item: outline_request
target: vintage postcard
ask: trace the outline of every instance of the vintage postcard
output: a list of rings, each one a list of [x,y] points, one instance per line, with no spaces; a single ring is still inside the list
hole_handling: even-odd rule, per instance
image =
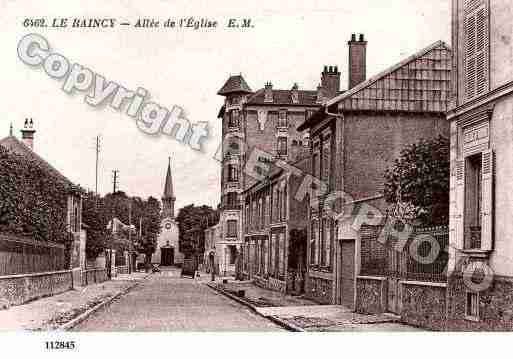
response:
[[[0,1],[1,34],[0,199],[0,331],[0,341],[13,333],[44,333],[42,352],[78,351],[83,333],[106,332],[132,338],[133,333],[239,333],[272,337],[272,333],[305,332],[312,341],[316,333],[357,332],[364,336],[379,332],[416,336],[430,332],[507,332],[513,330],[513,184],[513,4],[512,0],[208,1]]]

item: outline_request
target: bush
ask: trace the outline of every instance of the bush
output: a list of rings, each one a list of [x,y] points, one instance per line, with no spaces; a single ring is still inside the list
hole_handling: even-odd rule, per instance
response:
[[[14,153],[0,146],[0,232],[30,237],[36,240],[42,240],[63,243],[67,238],[66,222],[67,218],[67,196],[73,190],[73,186],[48,168],[43,167],[39,162]]]

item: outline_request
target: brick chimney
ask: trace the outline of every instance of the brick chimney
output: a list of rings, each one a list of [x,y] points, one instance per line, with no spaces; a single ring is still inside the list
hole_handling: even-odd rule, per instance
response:
[[[273,94],[272,87],[273,87],[271,82],[267,82],[265,85],[264,92],[264,102],[273,102]]]
[[[363,34],[360,34],[357,41],[356,34],[352,34],[351,39],[348,43],[349,47],[349,63],[348,76],[349,80],[348,89],[352,88],[366,80],[366,53],[367,41],[365,41]]]
[[[291,89],[291,97],[292,103],[297,104],[299,103],[299,95],[298,84],[296,83],[295,82]]]
[[[338,93],[340,89],[340,73],[337,66],[324,66],[324,70],[321,74],[321,86],[323,89],[323,95],[328,99],[335,97]]]
[[[21,131],[22,135],[22,140],[24,144],[32,150],[34,150],[34,133],[36,132],[33,128],[33,120],[31,117],[30,119],[26,118],[25,120],[24,127]]]
[[[326,100],[325,96],[324,95],[324,90],[320,83],[319,85],[318,83],[317,90],[316,99],[316,103],[321,104],[323,104]]]

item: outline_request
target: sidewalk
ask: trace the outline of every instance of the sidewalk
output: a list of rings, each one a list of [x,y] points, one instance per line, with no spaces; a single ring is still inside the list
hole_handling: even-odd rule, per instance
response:
[[[282,293],[258,287],[250,282],[238,282],[233,279],[226,284],[219,281],[207,283],[209,286],[234,300],[249,307],[257,313],[293,331],[301,332],[340,331],[416,331],[420,329],[400,323],[398,317],[385,314],[375,315],[366,315],[354,313],[351,309],[340,305],[320,305],[305,298],[292,296]],[[238,296],[238,290],[244,290],[244,297]]]
[[[44,331],[57,329],[68,322],[99,304],[127,290],[148,276],[148,273],[136,272],[137,273],[119,275],[111,280],[106,282],[77,288],[57,295],[36,300],[32,302],[0,311],[0,331],[28,330],[40,330]]]

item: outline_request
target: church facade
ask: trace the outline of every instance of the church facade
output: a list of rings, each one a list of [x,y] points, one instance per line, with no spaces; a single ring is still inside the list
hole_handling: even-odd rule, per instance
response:
[[[176,199],[174,193],[171,170],[171,163],[169,159],[162,200],[163,205],[161,227],[161,232],[157,240],[157,247],[156,251],[152,257],[152,262],[164,266],[171,266],[175,265],[180,266],[183,262],[184,255],[179,250],[179,234],[178,225],[175,220],[174,211],[174,204]]]

